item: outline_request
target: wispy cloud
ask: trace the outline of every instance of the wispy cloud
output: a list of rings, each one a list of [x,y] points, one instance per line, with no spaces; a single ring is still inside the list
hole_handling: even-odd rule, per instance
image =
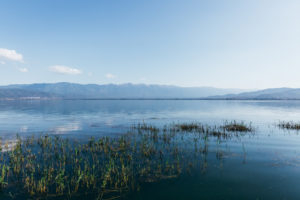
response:
[[[3,64],[7,64],[3,61],[0,61],[0,64],[5,65]]]
[[[107,77],[105,78],[111,79],[116,78],[116,75],[109,73],[108,72],[105,76]]]
[[[28,72],[28,69],[26,68],[19,68],[19,71],[24,73]]]
[[[55,66],[50,66],[49,69],[50,71],[61,74],[72,75],[77,75],[82,73],[79,69],[73,68],[67,66],[59,65],[53,65]]]
[[[0,58],[2,58],[13,61],[22,62],[23,62],[23,55],[18,53],[14,50],[4,49],[6,48],[0,48]]]

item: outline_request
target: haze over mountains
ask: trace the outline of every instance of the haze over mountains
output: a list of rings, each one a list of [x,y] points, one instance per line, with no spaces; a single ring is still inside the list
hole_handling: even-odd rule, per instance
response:
[[[245,92],[238,94],[230,94],[217,96],[209,97],[211,99],[216,99],[235,100],[300,100],[300,88],[270,88],[272,89],[267,89],[249,92]]]
[[[183,87],[160,85],[131,84],[122,84],[118,85],[114,84],[101,85],[91,84],[84,85],[80,84],[68,83],[62,82],[64,83],[56,83],[52,84],[44,83],[40,84],[16,85],[0,86],[0,98],[4,99],[9,98],[15,99],[24,98],[58,98],[81,99],[96,99],[119,98],[202,98],[212,96],[230,94],[237,94],[246,90],[234,89],[223,89],[208,87]]]
[[[300,89],[288,88],[277,88],[254,91],[250,91],[239,89],[224,89],[209,87],[183,87],[160,85],[130,84],[131,83],[118,85],[114,84],[101,85],[93,84],[81,85],[83,84],[68,83],[65,82],[61,83],[53,83],[25,84],[2,86],[0,86],[0,99],[57,99],[55,98],[64,99],[140,99],[163,99],[167,98],[186,99],[190,98],[195,99],[211,99],[240,100],[255,99],[253,100],[286,99],[300,99]]]

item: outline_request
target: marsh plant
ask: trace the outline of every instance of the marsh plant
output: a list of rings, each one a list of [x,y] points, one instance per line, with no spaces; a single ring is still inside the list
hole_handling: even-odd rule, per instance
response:
[[[18,136],[13,149],[9,151],[2,150],[0,157],[0,188],[2,197],[9,199],[80,199],[84,198],[99,199],[115,199],[124,197],[130,192],[139,191],[143,184],[160,181],[166,179],[175,179],[185,173],[191,172],[192,168],[200,168],[203,172],[207,166],[205,156],[208,152],[208,138],[215,138],[219,141],[232,137],[232,131],[249,131],[253,129],[225,128],[229,125],[237,126],[236,122],[219,127],[213,127],[197,123],[172,124],[159,127],[143,123],[134,125],[127,134],[117,137],[110,137],[90,138],[88,142],[81,142],[56,136],[43,135],[37,138],[31,137],[22,139]],[[222,151],[216,151],[216,158],[222,159]]]
[[[280,121],[277,125],[278,127],[282,129],[295,130],[300,130],[300,122],[286,121]]]
[[[223,128],[225,130],[231,132],[253,132],[254,130],[253,125],[252,127],[252,123],[246,124],[245,122],[241,121],[242,122],[234,121],[225,121]]]

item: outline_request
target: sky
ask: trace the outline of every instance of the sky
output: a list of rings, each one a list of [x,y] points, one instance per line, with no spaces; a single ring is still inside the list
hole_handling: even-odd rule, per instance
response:
[[[42,1],[34,0],[0,0],[0,85],[31,83],[71,82],[84,84],[135,83],[174,85],[187,87],[194,86],[207,86],[223,88],[257,89],[281,87],[300,87],[300,1],[296,0],[192,0],[109,0],[46,0]]]

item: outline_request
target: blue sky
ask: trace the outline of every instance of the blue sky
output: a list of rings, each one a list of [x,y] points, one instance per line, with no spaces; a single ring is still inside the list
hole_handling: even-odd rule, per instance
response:
[[[197,0],[143,0],[105,0],[85,1],[74,0],[70,1],[52,0],[45,1],[29,0],[0,0],[0,84],[44,82],[59,82],[64,81],[80,83],[95,83],[99,84],[114,83],[126,83],[167,84],[183,86],[209,86],[225,88],[257,88],[280,87],[300,87],[300,1],[294,0],[218,0],[203,1]]]

